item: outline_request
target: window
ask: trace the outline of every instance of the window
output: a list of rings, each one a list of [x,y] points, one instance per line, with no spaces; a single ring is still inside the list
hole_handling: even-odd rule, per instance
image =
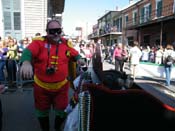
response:
[[[144,21],[144,8],[141,8],[140,13],[140,23],[143,23]]]
[[[120,17],[120,29],[119,27],[121,33],[122,31],[122,17]]]
[[[21,7],[20,2],[20,0],[13,0],[13,9],[16,11],[20,11]]]
[[[21,30],[21,24],[20,20],[21,20],[20,12],[14,12],[14,30]]]
[[[133,24],[134,26],[137,22],[137,10],[134,10],[133,13]]]
[[[117,32],[119,32],[120,23],[118,18],[117,20],[116,23]]]
[[[158,17],[162,16],[162,0],[157,0],[156,3],[156,16]]]
[[[10,5],[11,7],[11,0],[2,0],[3,10],[10,10],[11,9]]]
[[[150,3],[146,5],[142,8],[141,7],[140,16],[141,16],[140,19],[140,23],[143,23],[149,21],[151,18],[151,12],[152,8]]]
[[[125,15],[125,26],[127,26],[129,18],[128,15]]]
[[[4,26],[5,30],[11,30],[12,26],[11,28],[11,13],[9,12],[4,12]]]
[[[145,10],[144,11],[144,22],[146,22],[150,20],[151,16],[151,4],[148,4],[144,6]]]

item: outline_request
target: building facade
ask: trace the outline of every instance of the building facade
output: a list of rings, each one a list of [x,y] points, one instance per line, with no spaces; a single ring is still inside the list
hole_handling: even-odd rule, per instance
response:
[[[0,36],[2,37],[11,36],[18,39],[19,40],[25,37],[30,37],[34,36],[37,32],[41,33],[43,36],[45,33],[46,25],[47,21],[54,18],[59,20],[63,17],[56,15],[58,14],[62,14],[62,13],[64,9],[64,0],[16,0],[0,0],[0,12],[1,10],[0,17]]]
[[[114,16],[117,16],[115,17],[111,17],[111,20],[107,20],[110,21],[114,21],[112,22],[114,26],[114,27],[118,28],[118,25],[122,25],[119,27],[123,30],[121,32],[122,42],[123,44],[127,44],[131,45],[135,39],[136,40],[137,40],[141,46],[145,46],[149,45],[152,46],[156,46],[160,45],[165,46],[168,44],[172,44],[175,40],[175,31],[173,27],[175,26],[175,0],[139,0],[136,2],[134,2],[123,9],[119,11],[116,11]],[[96,38],[100,38],[103,40],[103,44],[108,44],[108,38],[103,36],[107,36],[108,33],[104,32],[103,33],[105,34],[101,35],[101,26],[98,26],[99,34],[98,33],[95,37],[94,35],[94,31],[89,37],[91,39]],[[108,27],[108,22],[106,22],[106,18],[107,14],[106,14],[99,20],[98,21],[98,25],[103,25],[102,28]],[[111,43],[118,41],[120,37],[117,36],[117,38],[114,38],[110,37],[112,41]],[[118,33],[118,31],[119,30],[117,30],[112,33]],[[116,21],[114,20],[117,19]]]
[[[102,43],[105,43],[105,45],[112,45],[116,43],[121,42],[122,30],[122,21],[121,12],[119,11],[110,11],[107,13],[99,19],[98,19],[99,35],[101,37],[102,41]]]
[[[143,0],[138,2],[134,5],[125,10],[124,15],[124,16],[128,15],[127,21],[125,16],[125,25],[126,25],[124,29],[125,35],[128,38],[139,41],[140,45],[145,46],[149,45],[152,46],[156,46],[161,45],[165,47],[168,44],[172,44],[175,40],[174,38],[175,32],[173,28],[171,28],[175,26],[175,15],[174,11],[175,7],[175,1],[173,0]]]

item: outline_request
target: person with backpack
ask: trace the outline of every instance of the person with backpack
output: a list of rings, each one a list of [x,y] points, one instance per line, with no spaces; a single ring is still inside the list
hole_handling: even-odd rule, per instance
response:
[[[168,44],[165,49],[163,56],[163,61],[165,72],[165,77],[166,81],[165,86],[169,87],[170,85],[171,78],[171,74],[175,58],[175,53],[172,45]]]

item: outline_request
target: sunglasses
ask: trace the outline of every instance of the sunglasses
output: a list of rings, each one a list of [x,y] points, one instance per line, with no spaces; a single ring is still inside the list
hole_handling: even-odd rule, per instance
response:
[[[62,29],[60,28],[56,28],[52,29],[48,29],[48,33],[52,35],[57,35],[55,34],[60,35],[62,33]]]

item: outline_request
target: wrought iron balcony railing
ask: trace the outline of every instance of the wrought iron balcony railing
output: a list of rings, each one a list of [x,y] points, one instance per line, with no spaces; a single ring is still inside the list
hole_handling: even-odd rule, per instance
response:
[[[174,3],[167,5],[162,7],[155,10],[150,11],[152,12],[144,13],[144,14],[134,18],[129,19],[126,23],[125,26],[126,30],[128,28],[135,28],[133,27],[148,23],[149,22],[154,22],[155,20],[155,23],[157,19],[165,18],[170,16],[174,15]],[[140,12],[137,13],[140,14]]]

